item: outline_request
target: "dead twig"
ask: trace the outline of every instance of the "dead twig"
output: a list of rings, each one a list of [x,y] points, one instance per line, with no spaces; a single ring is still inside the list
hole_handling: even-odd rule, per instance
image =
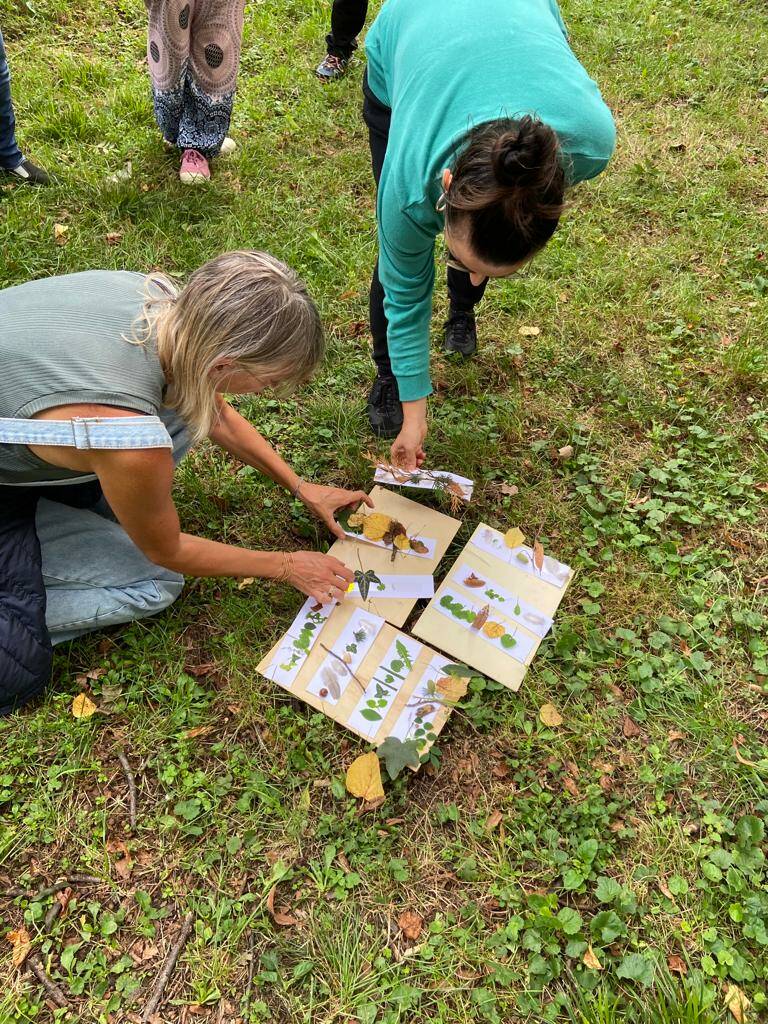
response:
[[[334,658],[340,661],[354,681],[358,684],[362,692],[365,692],[366,686],[361,682],[353,671],[349,667],[342,657],[341,657],[320,641],[321,648]]]
[[[120,751],[117,756],[126,778],[129,792],[129,818],[131,830],[135,830],[137,819],[137,793],[135,779],[129,763],[124,752]]]
[[[249,947],[250,959],[247,978],[247,982],[245,992],[245,1007],[247,1015],[250,1006],[251,994],[255,972],[256,961],[255,954],[256,933],[255,929],[251,929]]]
[[[38,957],[34,956],[27,959],[27,964],[31,972],[43,987],[50,998],[59,1008],[71,1008],[70,1004],[63,992],[59,987],[48,975],[44,968],[42,963]]]
[[[105,884],[104,880],[93,876],[81,874],[74,874],[57,879],[52,885],[42,889],[30,897],[35,902],[53,895],[71,886],[81,885],[82,886],[101,885]],[[30,890],[22,890],[18,895],[28,894]]]
[[[189,912],[185,917],[177,941],[169,952],[162,969],[158,976],[150,996],[142,1012],[141,1021],[146,1024],[158,1009],[168,982],[176,966],[179,957],[190,935],[194,925],[195,917],[194,912]]]

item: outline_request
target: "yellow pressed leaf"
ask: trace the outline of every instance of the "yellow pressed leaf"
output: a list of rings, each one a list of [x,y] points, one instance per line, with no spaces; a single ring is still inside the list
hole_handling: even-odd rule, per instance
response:
[[[71,708],[72,714],[76,719],[87,719],[91,717],[97,709],[96,705],[86,694],[82,693],[76,696],[73,700]]]
[[[436,691],[448,701],[455,702],[465,695],[468,689],[469,679],[447,676],[437,679],[435,686]]]
[[[496,622],[487,622],[483,627],[483,633],[491,639],[497,639],[504,635],[506,631],[503,624]]]
[[[550,703],[545,703],[540,709],[539,716],[542,723],[549,727],[557,727],[563,724],[563,719],[555,706]]]
[[[730,985],[727,990],[724,997],[724,1004],[736,1021],[740,1024],[746,1024],[748,1019],[747,1014],[751,1004],[744,992],[737,985]]]
[[[542,570],[544,558],[544,549],[539,540],[535,541],[533,550],[534,552],[533,558],[536,569],[540,571]]]
[[[379,758],[375,752],[370,752],[355,759],[347,770],[345,782],[347,789],[352,795],[370,802],[385,796],[381,778]]]
[[[603,966],[598,959],[591,946],[590,945],[583,956],[582,961],[586,967],[592,970],[603,970]]]
[[[504,542],[507,547],[511,549],[521,546],[524,542],[524,535],[518,527],[514,527],[507,530],[504,537]]]
[[[8,933],[7,940],[12,944],[12,962],[14,966],[18,967],[22,965],[31,951],[32,945],[29,934],[25,928],[22,927],[17,930]]]
[[[358,512],[354,513],[348,517],[348,523],[350,527],[354,528],[363,525],[367,517],[364,512]]]
[[[410,550],[411,546],[411,542],[407,536],[403,534],[399,534],[395,537],[393,542],[396,548],[405,551]]]

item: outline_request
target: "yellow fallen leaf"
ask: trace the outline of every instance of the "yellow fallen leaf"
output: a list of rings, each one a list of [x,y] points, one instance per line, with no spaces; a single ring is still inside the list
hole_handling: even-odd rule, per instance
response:
[[[546,703],[540,708],[539,717],[542,723],[549,727],[557,727],[563,724],[563,718],[552,703]]]
[[[483,626],[482,630],[485,635],[491,639],[497,639],[504,635],[506,631],[504,626],[502,623],[494,622],[488,622]]]
[[[746,1024],[747,1019],[747,1013],[751,1004],[744,992],[737,985],[730,985],[727,990],[724,997],[724,1004],[736,1021],[740,1024]]]
[[[237,586],[238,590],[242,590],[246,588],[255,582],[255,577],[247,577],[242,579],[241,579]]]
[[[505,545],[509,548],[513,549],[522,545],[525,539],[523,533],[518,527],[507,529],[504,538]]]
[[[54,223],[54,240],[57,245],[64,245],[67,241],[67,234],[69,230],[69,225],[58,223]]]
[[[24,963],[32,948],[32,944],[29,934],[25,928],[22,927],[15,931],[11,931],[7,936],[7,940],[12,944],[12,962],[14,966],[19,967]]]
[[[86,694],[82,693],[75,696],[72,703],[71,710],[73,717],[77,719],[87,719],[91,717],[97,709],[96,705]]]
[[[384,797],[384,791],[382,783],[379,758],[375,752],[370,752],[355,759],[347,770],[345,782],[347,789],[352,795],[370,802]]]
[[[591,945],[590,945],[583,956],[582,961],[586,967],[592,970],[604,970],[603,966],[597,957]]]
[[[724,997],[724,1004],[736,1021],[740,1024],[746,1024],[748,1019],[747,1014],[751,1004],[744,992],[737,985],[730,985],[727,990]]]

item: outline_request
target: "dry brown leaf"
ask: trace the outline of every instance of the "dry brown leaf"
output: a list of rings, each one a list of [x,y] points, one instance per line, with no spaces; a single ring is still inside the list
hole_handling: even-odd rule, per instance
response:
[[[727,990],[724,997],[724,1005],[738,1023],[739,1024],[746,1024],[748,1019],[747,1014],[751,1004],[744,992],[737,985],[730,985]]]
[[[504,538],[504,542],[507,548],[513,549],[522,545],[525,539],[524,535],[518,527],[507,529]]]
[[[503,814],[498,809],[490,814],[485,824],[485,830],[489,832],[495,829],[503,820]]]
[[[106,845],[106,850],[110,853],[114,855],[113,861],[113,865],[118,876],[123,879],[129,878],[133,867],[133,860],[126,844],[123,840],[109,840]]]
[[[502,495],[509,496],[515,496],[519,493],[519,489],[517,485],[513,485],[502,483],[500,487],[500,491]]]
[[[181,734],[182,738],[191,739],[206,735],[214,731],[215,726],[211,725],[204,726],[198,726],[185,731]]]
[[[266,903],[269,912],[274,922],[278,925],[284,927],[290,927],[299,924],[298,920],[289,913],[286,906],[275,907],[275,900],[277,889],[277,884],[274,884],[269,892]]]
[[[505,634],[506,630],[503,624],[496,622],[487,622],[483,627],[483,634],[492,639],[497,639]]]
[[[12,947],[12,962],[14,966],[19,967],[23,964],[31,951],[32,947],[30,936],[26,929],[22,926],[18,930],[12,931],[7,934],[7,939],[10,943]]]
[[[423,919],[419,914],[412,910],[405,910],[398,918],[398,927],[408,941],[417,941],[422,932],[424,923]]]
[[[539,327],[533,326],[521,326],[518,330],[519,334],[524,337],[534,337],[538,336],[541,332]]]
[[[419,554],[428,554],[429,550],[428,546],[422,541],[416,538],[410,538],[410,546],[413,551]]]
[[[237,586],[237,590],[242,590],[246,588],[255,582],[255,577],[246,577],[241,579]]]
[[[565,777],[563,785],[567,792],[575,799],[580,799],[581,797],[580,791],[576,782],[571,777]]]
[[[195,678],[199,678],[208,674],[214,670],[216,666],[214,662],[210,662],[194,666],[185,666],[184,671],[188,674],[194,676]]]
[[[544,556],[544,550],[542,544],[537,540],[535,540],[533,548],[533,558],[534,564],[537,570],[541,571],[543,566]]]
[[[69,231],[69,226],[61,223],[54,223],[54,240],[57,245],[62,246],[67,243],[67,235]]]
[[[738,762],[743,765],[751,767],[757,767],[756,763],[743,757],[743,756],[740,752],[736,736],[733,741],[733,746],[735,751],[735,755]]]
[[[560,448],[557,452],[558,458],[565,460],[569,458],[573,455],[574,451],[574,447],[571,445],[567,445]]]
[[[668,967],[670,971],[682,975],[686,975],[688,970],[686,963],[678,954],[673,954],[668,957]]]
[[[347,857],[342,850],[337,855],[337,860],[345,874],[350,874],[352,869]]]
[[[354,796],[369,802],[385,797],[382,783],[379,758],[375,752],[370,752],[355,759],[347,770],[345,782],[347,790]]]
[[[664,896],[672,902],[675,902],[675,899],[664,878],[657,879],[657,886]]]
[[[486,605],[476,614],[470,625],[471,629],[479,631],[487,622],[490,611],[490,606]]]
[[[539,718],[544,725],[555,728],[563,724],[563,719],[559,712],[553,704],[549,703],[545,703],[540,709],[539,714]]]
[[[85,694],[81,693],[74,697],[71,707],[71,711],[74,718],[79,719],[88,719],[96,712],[97,708],[96,704]]]
[[[95,681],[101,678],[106,673],[106,669],[102,667],[90,670],[84,674],[87,680]]]
[[[123,236],[122,232],[110,232],[106,234],[105,239],[107,245],[113,246],[118,244],[122,240]]]
[[[625,715],[623,719],[622,728],[623,735],[627,738],[634,738],[643,735],[643,731],[637,723],[629,716]]]
[[[668,741],[671,743],[678,741],[684,740],[686,738],[686,734],[684,732],[677,730],[669,730],[668,735]]]
[[[469,679],[456,677],[445,676],[437,680],[435,687],[437,692],[447,700],[451,702],[455,702],[465,696],[468,688]]]
[[[582,961],[587,968],[593,970],[604,970],[603,966],[597,957],[591,945],[590,945],[583,956]]]
[[[485,586],[485,581],[480,578],[473,572],[468,576],[464,580],[462,584],[470,588],[480,588]]]

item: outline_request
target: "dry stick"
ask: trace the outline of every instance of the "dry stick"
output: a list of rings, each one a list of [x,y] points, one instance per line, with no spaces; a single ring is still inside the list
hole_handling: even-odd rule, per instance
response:
[[[137,818],[137,795],[135,779],[125,754],[121,750],[117,756],[125,775],[129,791],[129,817],[131,830],[135,830]]]
[[[54,900],[54,901],[46,914],[44,921],[44,928],[46,932],[50,930],[55,922],[62,912],[63,908],[63,904],[58,900]]]
[[[320,643],[320,647],[343,664],[347,671],[364,693],[366,688],[366,687],[358,678],[343,659],[331,649],[321,642]]]
[[[167,984],[174,970],[180,954],[190,935],[195,921],[195,916],[193,912],[189,912],[184,919],[178,939],[170,951],[142,1013],[141,1021],[146,1024],[155,1013],[158,1008]]]
[[[103,879],[98,878],[94,876],[78,874],[74,874],[69,876],[60,878],[52,885],[38,891],[31,899],[35,902],[53,895],[72,885],[101,885],[105,884]]]
[[[250,1007],[251,994],[255,971],[255,950],[256,934],[255,929],[251,929],[249,946],[250,948],[250,958],[245,995],[245,1007],[247,1013]]]
[[[27,960],[29,968],[48,994],[53,1002],[60,1008],[70,1008],[70,1004],[63,992],[52,980],[46,972],[40,960],[36,957],[32,957]]]

